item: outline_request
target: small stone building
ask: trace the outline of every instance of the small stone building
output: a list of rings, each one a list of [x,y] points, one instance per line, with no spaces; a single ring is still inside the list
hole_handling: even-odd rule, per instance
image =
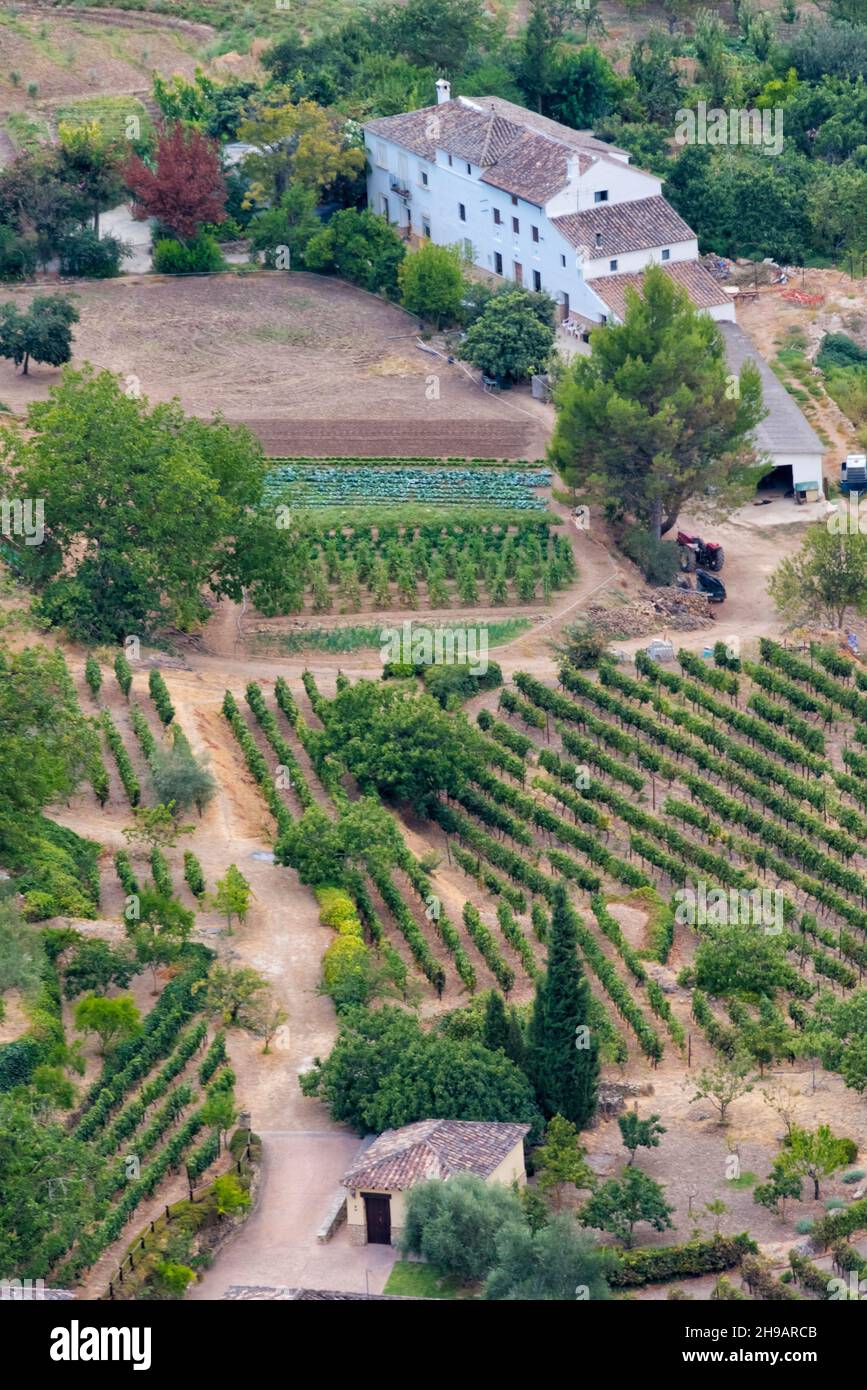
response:
[[[458,1173],[469,1172],[489,1182],[525,1184],[523,1141],[530,1127],[523,1124],[429,1119],[382,1133],[362,1154],[341,1180],[347,1191],[347,1220],[350,1243],[357,1245],[372,1243],[393,1244],[404,1225],[404,1194],[418,1183],[434,1179],[446,1180]]]

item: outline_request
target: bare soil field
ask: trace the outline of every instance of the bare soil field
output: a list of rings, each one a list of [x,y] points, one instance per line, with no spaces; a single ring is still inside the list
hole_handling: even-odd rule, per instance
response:
[[[135,381],[143,394],[157,402],[177,397],[187,412],[206,416],[219,409],[230,420],[253,422],[270,452],[325,454],[370,453],[542,458],[553,411],[522,390],[495,395],[484,392],[464,368],[418,349],[417,321],[395,306],[337,280],[307,274],[275,272],[241,277],[230,274],[178,280],[145,275],[73,286],[81,319],[75,330],[74,363],[88,362]],[[0,373],[0,401],[21,412],[29,400],[43,398],[60,373],[37,365],[25,379],[8,364]],[[26,302],[45,285],[8,290],[0,299]]]

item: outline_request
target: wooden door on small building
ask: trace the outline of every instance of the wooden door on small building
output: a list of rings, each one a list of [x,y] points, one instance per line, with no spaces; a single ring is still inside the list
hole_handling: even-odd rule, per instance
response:
[[[390,1196],[381,1194],[362,1193],[365,1207],[367,1234],[368,1243],[385,1244],[391,1244],[391,1227]]]

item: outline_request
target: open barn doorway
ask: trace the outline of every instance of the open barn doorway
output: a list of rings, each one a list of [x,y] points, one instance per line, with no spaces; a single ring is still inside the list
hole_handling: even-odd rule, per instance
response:
[[[773,468],[760,479],[757,485],[757,499],[793,498],[794,494],[793,470],[791,465],[780,465]]]

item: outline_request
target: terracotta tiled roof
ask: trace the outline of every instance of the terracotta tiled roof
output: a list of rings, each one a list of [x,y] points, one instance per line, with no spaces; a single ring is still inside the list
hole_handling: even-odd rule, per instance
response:
[[[482,181],[541,205],[568,183],[570,159],[580,173],[611,149],[585,132],[574,131],[499,98],[460,98],[412,112],[367,121],[364,129],[393,142],[423,158],[434,161],[437,148],[483,168]]]
[[[660,194],[647,198],[620,203],[601,204],[582,212],[562,214],[551,221],[573,246],[587,248],[587,259],[614,257],[627,252],[666,246],[693,240],[696,234]]]
[[[528,1131],[530,1126],[521,1124],[442,1120],[431,1119],[388,1131],[379,1136],[341,1180],[343,1186],[355,1190],[366,1188],[382,1191],[406,1190],[422,1180],[445,1179],[459,1172],[470,1172],[484,1178],[490,1175]]]
[[[667,275],[686,290],[696,308],[711,308],[732,302],[724,290],[703,266],[695,261],[675,261],[660,266]],[[595,278],[587,280],[587,285],[608,307],[620,319],[624,319],[626,308],[626,290],[631,288],[641,293],[643,281],[643,271]]]
[[[541,206],[568,183],[570,159],[580,173],[593,162],[589,156],[530,131],[524,131],[505,153],[481,175],[481,182],[489,184]]]

